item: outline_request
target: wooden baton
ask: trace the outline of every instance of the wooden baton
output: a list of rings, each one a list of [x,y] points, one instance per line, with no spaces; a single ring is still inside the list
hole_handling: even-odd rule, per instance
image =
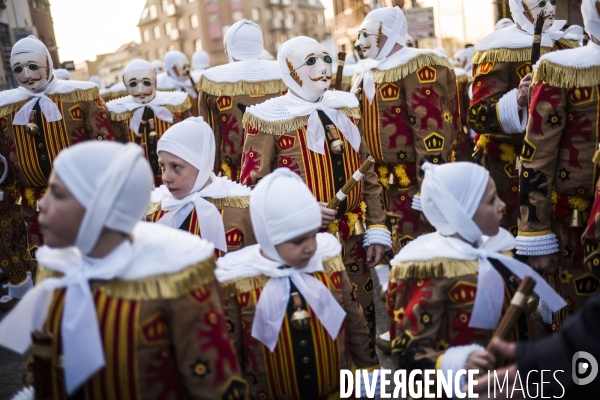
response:
[[[334,89],[337,90],[341,90],[343,75],[343,71],[345,63],[346,53],[342,52],[338,52],[338,57],[337,66],[338,66],[336,74],[336,79]]]
[[[364,176],[368,172],[372,169],[374,164],[375,164],[375,160],[372,156],[368,156],[366,160],[362,163],[360,167],[344,185],[328,203],[326,208],[332,209],[336,209],[356,185]]]

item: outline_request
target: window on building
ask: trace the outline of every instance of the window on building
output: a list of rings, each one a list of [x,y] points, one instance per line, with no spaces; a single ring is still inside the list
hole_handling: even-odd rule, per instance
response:
[[[289,5],[291,4],[291,0],[281,0],[282,4],[285,5]]]
[[[272,13],[270,9],[267,9],[266,12],[266,20],[268,21],[272,20]]]
[[[277,15],[277,20],[280,21],[284,21],[284,14],[283,10],[277,10],[276,17]]]
[[[167,13],[169,3],[168,0],[162,0],[162,8],[163,12]]]
[[[253,8],[252,11],[252,20],[255,22],[259,22],[260,20],[260,9],[258,8]]]
[[[301,22],[301,23],[305,21],[306,17],[305,13],[304,12],[300,12],[298,17],[299,22]]]
[[[148,29],[145,29],[143,32],[144,43],[145,42],[149,42],[150,40],[150,33]]]
[[[199,22],[198,15],[194,13],[194,14],[191,15],[190,19],[191,27],[194,28],[198,28],[199,24]]]
[[[279,4],[279,0],[270,0],[270,3],[273,4]]]
[[[196,39],[195,42],[195,51],[201,51],[203,50],[202,43],[201,39]]]
[[[185,20],[183,18],[179,18],[177,21],[177,26],[179,30],[185,30]]]
[[[208,19],[209,23],[218,23],[219,21],[219,13],[211,13],[210,15],[209,13]]]
[[[244,18],[244,16],[243,11],[234,11],[232,14],[233,23],[234,22],[236,22]]]
[[[317,21],[319,25],[322,25],[324,21],[323,15],[322,14],[318,14],[317,17]]]
[[[146,19],[148,17],[149,13],[149,8],[147,7],[145,8],[144,8],[141,18],[142,19]]]
[[[165,35],[170,37],[172,29],[171,22],[166,22],[165,25]]]
[[[172,44],[168,46],[168,51],[176,50],[175,47],[176,46]]]
[[[161,35],[160,25],[159,27],[158,25],[154,27],[154,35],[155,39],[160,39]]]
[[[181,5],[181,0],[174,0],[174,4],[178,6]]]
[[[150,8],[150,18],[153,19],[157,17],[158,13],[157,6],[155,5],[151,5]]]
[[[157,59],[162,60],[164,59],[164,54],[165,56],[164,50],[161,48],[157,48],[156,52],[157,56]]]

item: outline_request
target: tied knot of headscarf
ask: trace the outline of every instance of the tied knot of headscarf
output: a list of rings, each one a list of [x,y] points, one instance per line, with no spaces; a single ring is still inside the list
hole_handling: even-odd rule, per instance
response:
[[[321,222],[320,208],[314,197],[299,176],[286,168],[279,168],[261,180],[251,194],[250,209],[251,218],[256,237],[261,249],[272,261],[266,260],[262,263],[257,263],[256,268],[264,275],[270,277],[261,294],[257,307],[251,335],[266,345],[272,352],[275,348],[290,297],[290,281],[294,283],[300,294],[304,297],[314,313],[334,340],[337,335],[345,317],[345,313],[326,286],[310,274],[323,271],[323,252],[318,243],[316,252],[303,269],[294,268],[280,269],[285,264],[275,246],[317,229]],[[336,241],[333,253],[339,254],[341,248]]]
[[[502,228],[497,235],[487,239],[472,218],[476,212],[485,192],[489,179],[489,173],[485,168],[471,163],[460,162],[438,166],[426,162],[422,168],[425,173],[421,193],[421,204],[425,216],[441,235],[450,236],[458,233],[464,240],[452,240],[452,245],[469,259],[478,259],[478,276],[477,291],[470,326],[485,329],[495,329],[498,323],[503,305],[504,287],[503,278],[490,262],[490,258],[499,260],[514,274],[522,279],[526,276],[531,276],[536,282],[535,292],[554,311],[564,307],[565,303],[545,281],[542,277],[526,265],[510,257],[503,255],[500,251],[512,249],[516,244],[514,237]]]
[[[33,98],[26,103],[26,104],[22,106],[16,114],[13,120],[13,125],[27,125],[30,121],[30,114],[38,100],[41,111],[45,118],[49,122],[54,122],[62,120],[62,113],[54,101],[47,96],[56,86],[58,81],[53,79],[41,92],[34,92],[23,87],[16,88],[18,92]]]
[[[126,108],[130,111],[134,111],[131,120],[129,127],[133,132],[139,132],[139,130],[144,111],[144,109],[146,106],[151,108],[157,118],[165,122],[172,124],[173,122],[173,114],[165,107],[159,103],[156,95],[153,100],[145,104],[141,104],[133,101],[126,104]]]
[[[200,227],[202,238],[214,243],[215,247],[222,251],[227,253],[227,246],[222,216],[216,206],[205,199],[205,197],[216,198],[227,198],[228,181],[226,177],[218,177],[212,172],[215,158],[215,147],[214,134],[212,130],[202,117],[190,118],[170,127],[162,136],[157,145],[157,153],[164,151],[182,159],[198,170],[195,182],[190,192],[181,199],[176,199],[164,185],[155,190],[153,194],[156,201],[161,203],[161,209],[168,212],[158,222],[177,229],[178,214],[190,203],[194,204]]]
[[[372,70],[376,68],[382,62],[375,59],[362,59],[357,62],[354,73],[358,75],[351,89],[351,93],[356,93],[361,82],[363,83],[363,88],[368,99],[371,104],[375,94],[375,86],[374,79],[372,74]]]
[[[288,108],[290,114],[297,117],[310,115],[306,131],[307,135],[307,145],[310,150],[319,154],[325,154],[325,131],[318,114],[318,111],[322,111],[327,115],[340,131],[355,151],[359,149],[361,140],[359,131],[355,124],[345,115],[337,109],[348,105],[332,96],[330,97],[323,97],[319,102],[295,101],[295,105]],[[293,99],[295,96],[288,94],[288,98]]]

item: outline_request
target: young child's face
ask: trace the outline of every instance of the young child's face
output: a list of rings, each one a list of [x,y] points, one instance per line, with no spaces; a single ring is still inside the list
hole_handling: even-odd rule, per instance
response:
[[[85,213],[85,209],[75,198],[56,174],[53,171],[50,177],[48,190],[38,204],[40,212],[38,218],[45,244],[54,248],[63,248],[72,246],[75,244],[78,232]]]
[[[312,258],[316,251],[317,246],[316,237],[317,229],[306,234],[300,236],[289,241],[287,241],[276,246],[277,251],[282,260],[292,267],[300,269],[306,267],[310,259]]]
[[[187,162],[171,153],[164,151],[160,151],[158,157],[160,166],[162,170],[162,176],[163,182],[167,188],[176,199],[181,199],[187,196],[193,188],[197,176],[199,171],[193,166]]]
[[[477,225],[483,234],[489,236],[494,236],[498,234],[501,220],[506,206],[504,202],[497,196],[496,186],[494,181],[491,177],[487,184],[483,197],[472,219]]]

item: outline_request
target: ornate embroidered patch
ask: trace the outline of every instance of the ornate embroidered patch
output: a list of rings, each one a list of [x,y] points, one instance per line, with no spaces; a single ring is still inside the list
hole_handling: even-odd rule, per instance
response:
[[[459,281],[454,285],[448,293],[448,295],[453,302],[464,306],[473,304],[475,299],[477,285],[469,282],[463,281]]]
[[[227,110],[232,108],[233,101],[233,97],[231,96],[219,96],[216,101],[217,106],[220,112]]]
[[[423,139],[423,141],[425,145],[426,150],[429,152],[439,151],[443,150],[444,144],[444,137],[436,132],[433,132]]]
[[[437,72],[435,68],[428,66],[427,66],[420,68],[417,72],[417,76],[420,83],[432,83],[436,81],[437,76]]]
[[[84,112],[82,107],[78,104],[76,104],[68,110],[71,117],[74,121],[83,121]]]
[[[386,83],[379,88],[379,91],[381,95],[383,101],[389,101],[398,100],[400,95],[400,88],[396,85],[392,83]]]

